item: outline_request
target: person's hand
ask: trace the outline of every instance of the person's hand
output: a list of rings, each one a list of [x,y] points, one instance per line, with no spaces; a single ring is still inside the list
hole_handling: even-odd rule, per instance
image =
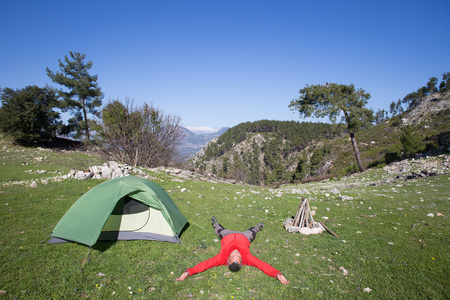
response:
[[[283,276],[285,275],[279,274],[275,277],[284,285],[289,284],[289,281]]]
[[[189,274],[186,270],[180,277],[175,280],[179,281],[183,281],[185,278],[189,276]]]

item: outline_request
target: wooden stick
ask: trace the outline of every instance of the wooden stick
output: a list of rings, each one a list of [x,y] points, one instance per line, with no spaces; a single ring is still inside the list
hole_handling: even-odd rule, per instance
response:
[[[295,215],[294,219],[292,223],[292,226],[296,226],[296,224],[299,219],[299,215],[302,203],[301,201],[300,203],[297,210],[296,217]]]
[[[305,207],[306,205],[305,212],[306,213],[305,220],[305,227],[311,228],[310,227],[310,214],[309,201],[308,199],[306,203]]]
[[[300,225],[302,215],[303,207],[303,203],[304,199],[303,197],[300,203],[299,208],[299,209],[297,213],[297,219],[295,224],[293,224],[297,227],[301,226]]]
[[[303,225],[305,213],[305,209],[306,199],[304,202],[303,200],[301,212],[300,222],[298,226],[299,227],[301,228],[304,227]]]
[[[322,226],[330,233],[334,236],[339,238],[339,236],[332,231],[321,221],[319,221]]]

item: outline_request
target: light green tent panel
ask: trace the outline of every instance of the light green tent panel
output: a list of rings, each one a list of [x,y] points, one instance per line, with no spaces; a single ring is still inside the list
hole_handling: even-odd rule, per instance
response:
[[[102,232],[109,231],[137,231],[147,226],[149,222],[150,216],[150,212],[151,208],[145,204],[135,201],[138,203],[131,212],[125,214],[121,209],[121,214],[116,214],[112,213],[109,217],[102,230]],[[137,208],[136,210],[136,206],[140,206]]]
[[[173,235],[172,229],[165,219],[161,211],[152,208],[146,205],[142,204],[145,209],[146,210],[129,214],[115,215],[111,214],[103,228],[101,232],[116,232],[120,231],[123,232],[127,231],[140,232],[146,232],[156,234],[160,234],[168,236]]]
[[[149,232],[165,234],[170,234],[171,230],[171,228],[168,223],[164,222],[163,223],[164,218],[163,214],[159,211],[150,208],[150,215],[152,216],[149,221],[147,226],[139,231],[146,231],[147,227]]]
[[[76,201],[59,222],[52,233],[52,239],[48,242],[69,241],[77,242],[91,246],[99,240],[130,239],[143,239],[179,242],[178,237],[187,220],[167,193],[157,184],[149,180],[132,176],[127,176],[107,181],[97,186],[86,193]],[[131,201],[140,203],[140,209],[137,204],[126,209],[136,210],[128,215],[121,215],[120,210]],[[133,220],[137,224],[133,225],[128,221],[124,223],[125,219]],[[148,231],[141,231],[145,227]],[[113,227],[118,228],[116,232]]]

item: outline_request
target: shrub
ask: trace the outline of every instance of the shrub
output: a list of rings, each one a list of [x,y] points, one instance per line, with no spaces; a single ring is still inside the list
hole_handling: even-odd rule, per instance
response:
[[[58,101],[54,91],[49,88],[40,88],[36,86],[28,86],[23,89],[17,90],[6,88],[2,91],[1,96],[2,106],[0,109],[0,127],[4,132],[9,134],[15,141],[24,144],[30,144],[36,141],[48,141],[54,138],[58,129],[61,124],[59,120],[60,116],[58,112],[54,111],[54,108],[58,107]]]
[[[385,163],[388,164],[392,163],[393,162],[401,160],[401,156],[399,152],[395,151],[391,152],[387,152],[384,157]]]
[[[422,140],[418,134],[414,133],[411,127],[407,126],[402,129],[402,133],[400,139],[403,149],[404,155],[406,158],[415,156],[418,152],[424,151],[424,147],[422,143]]]

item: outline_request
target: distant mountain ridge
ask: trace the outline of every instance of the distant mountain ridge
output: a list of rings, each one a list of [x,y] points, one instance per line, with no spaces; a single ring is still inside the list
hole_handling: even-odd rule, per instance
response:
[[[200,134],[197,134],[186,128],[182,127],[183,132],[184,130],[185,136],[183,140],[182,139],[181,145],[177,148],[180,155],[183,159],[187,159],[193,156],[199,151],[212,139],[221,135],[226,132],[230,128],[226,127],[223,127],[216,132]]]
[[[184,128],[194,133],[199,135],[204,134],[212,134],[217,132],[219,131],[210,127],[206,127],[206,126],[204,127],[186,127]]]

